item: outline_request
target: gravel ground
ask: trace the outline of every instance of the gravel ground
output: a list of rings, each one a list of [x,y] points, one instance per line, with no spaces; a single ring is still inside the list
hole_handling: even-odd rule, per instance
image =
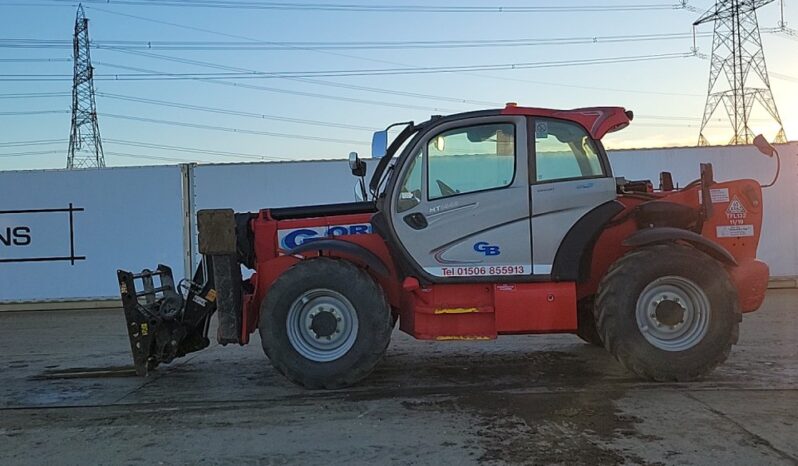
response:
[[[622,369],[603,349],[592,347],[569,335],[503,337],[491,342],[422,343],[396,331],[386,359],[371,377],[356,387],[335,391],[308,391],[289,383],[270,367],[257,339],[248,347],[213,347],[161,368],[147,378],[125,375],[67,378],[46,376],[51,371],[114,369],[131,365],[122,310],[92,311],[0,312],[0,464],[457,464],[722,464],[727,465],[798,464],[798,325],[795,320],[798,291],[773,290],[761,310],[744,318],[740,341],[725,364],[704,380],[688,384],[643,383]]]

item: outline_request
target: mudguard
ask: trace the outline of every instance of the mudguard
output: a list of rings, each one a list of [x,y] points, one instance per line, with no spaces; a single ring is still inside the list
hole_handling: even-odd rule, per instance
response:
[[[656,227],[639,230],[628,237],[624,240],[623,245],[629,247],[639,247],[647,245],[673,241],[683,241],[689,243],[701,251],[721,262],[730,265],[737,265],[736,259],[722,246],[692,231],[677,228],[667,227]]]
[[[336,252],[356,257],[376,273],[382,276],[389,277],[389,272],[388,268],[381,259],[372,252],[361,245],[338,239],[319,239],[321,240],[308,241],[290,250],[287,254],[294,255],[310,251],[329,251]]]

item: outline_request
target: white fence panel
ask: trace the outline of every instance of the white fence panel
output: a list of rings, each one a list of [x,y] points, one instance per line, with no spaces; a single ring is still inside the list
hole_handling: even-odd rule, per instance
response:
[[[357,179],[352,175],[346,160],[325,160],[321,161],[287,162],[271,162],[236,164],[203,165],[195,166],[193,179],[194,205],[195,210],[219,208],[233,208],[236,212],[257,211],[263,208],[270,208],[351,202],[355,200],[354,189]],[[366,160],[370,173],[377,161]]]
[[[138,270],[155,267],[159,262],[174,266],[177,275],[183,275],[183,254],[184,250],[181,175],[180,166],[113,168],[98,170],[9,171],[0,173],[0,302],[100,299],[118,299],[116,269]]]

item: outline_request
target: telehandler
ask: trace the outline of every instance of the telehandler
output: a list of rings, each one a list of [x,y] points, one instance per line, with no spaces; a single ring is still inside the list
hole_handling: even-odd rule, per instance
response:
[[[366,163],[351,153],[349,164],[358,181],[361,201],[341,204],[264,209],[252,214],[223,209],[198,211],[198,246],[203,258],[193,278],[176,283],[167,265],[135,274],[120,270],[118,276],[136,372],[143,376],[158,365],[209,346],[210,318],[218,313],[218,343],[245,345],[256,330],[271,364],[290,380],[309,388],[340,388],[363,380],[384,356],[394,326],[420,340],[487,340],[510,334],[574,333],[587,342],[605,347],[625,368],[648,380],[687,381],[703,376],[728,357],[744,313],[756,311],[763,302],[769,275],[768,265],[756,259],[762,219],[762,186],[754,180],[715,181],[711,164],[701,164],[699,179],[675,189],[670,172],[661,173],[657,190],[650,181],[629,181],[614,176],[601,138],[630,124],[634,114],[616,106],[562,110],[522,107],[511,103],[502,109],[471,112],[391,125],[402,128],[389,144],[388,129],[374,134],[372,148],[376,169],[366,186]],[[760,150],[772,156],[776,151],[758,136]],[[251,269],[251,277],[243,279],[242,268]]]

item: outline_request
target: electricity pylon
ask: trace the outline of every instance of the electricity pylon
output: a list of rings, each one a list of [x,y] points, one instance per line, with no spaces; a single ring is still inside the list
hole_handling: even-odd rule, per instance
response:
[[[93,78],[93,68],[91,64],[88,24],[82,5],[78,5],[73,40],[73,58],[74,64],[72,96],[72,114],[67,169],[94,168],[100,168],[105,166],[104,156],[97,119]]]
[[[718,0],[713,7],[693,23],[694,27],[709,22],[714,22],[714,36],[707,98],[698,143],[701,146],[709,145],[705,132],[706,127],[721,102],[726,110],[733,132],[729,145],[751,144],[755,135],[748,125],[752,110],[757,102],[778,125],[779,129],[773,142],[786,142],[786,135],[771,90],[756,12],[761,7],[773,2],[775,0]]]

